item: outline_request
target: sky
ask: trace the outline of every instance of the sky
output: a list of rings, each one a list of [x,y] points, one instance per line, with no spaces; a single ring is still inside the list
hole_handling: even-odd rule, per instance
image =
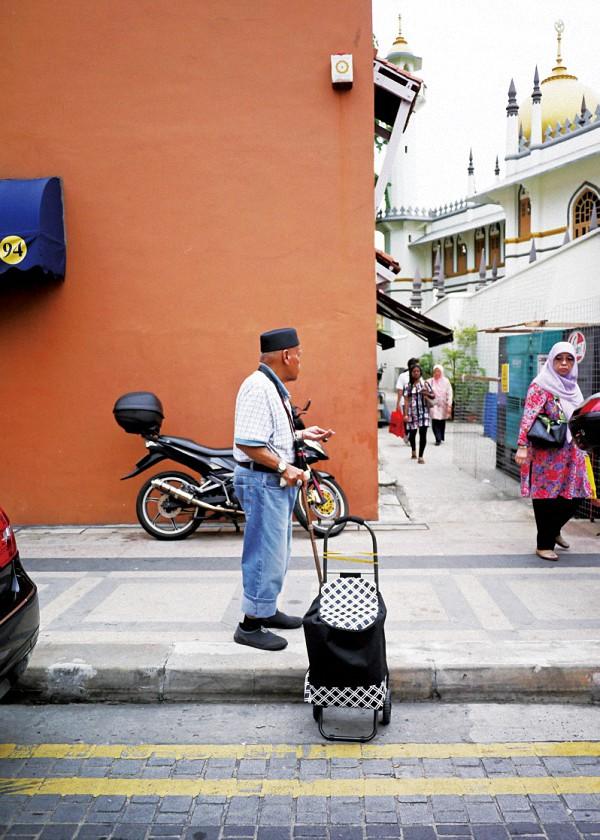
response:
[[[535,64],[542,79],[549,75],[555,63],[556,43],[555,20],[562,19],[565,26],[562,41],[563,64],[584,84],[600,94],[600,63],[598,59],[598,42],[600,34],[600,3],[594,0],[424,0],[373,0],[373,29],[383,58],[389,52],[398,30],[398,14],[402,14],[402,30],[411,50],[424,60],[419,75],[427,85],[425,106],[410,120],[417,119],[416,165],[419,187],[418,206],[433,207],[463,197],[467,191],[467,169],[469,149],[473,149],[476,185],[479,191],[492,182],[496,155],[499,155],[501,176],[504,172],[507,92],[512,77],[515,81],[518,102],[531,95]]]

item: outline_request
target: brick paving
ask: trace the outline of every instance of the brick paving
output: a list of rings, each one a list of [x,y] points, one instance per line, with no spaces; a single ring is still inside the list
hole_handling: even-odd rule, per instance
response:
[[[227,840],[237,838],[252,840],[296,840],[314,838],[325,840],[440,840],[445,837],[478,840],[591,840],[600,837],[600,793],[467,795],[329,796],[246,796],[64,795],[4,793],[0,784],[0,837],[36,840],[149,840],[153,838],[177,838],[181,840]],[[368,759],[274,757],[269,759],[226,759],[186,760],[153,756],[143,760],[123,758],[56,759],[38,758],[0,760],[0,777],[14,784],[20,779],[103,778],[109,780],[180,779],[237,780],[246,785],[265,778],[322,782],[351,779],[439,779],[441,784],[450,779],[548,777],[552,778],[600,776],[600,757],[586,756],[536,758]]]

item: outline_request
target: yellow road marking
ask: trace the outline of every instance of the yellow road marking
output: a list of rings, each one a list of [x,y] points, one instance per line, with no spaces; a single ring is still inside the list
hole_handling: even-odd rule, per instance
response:
[[[367,559],[349,556],[337,557],[336,560],[346,562],[363,564],[370,565],[374,565],[373,561]]]
[[[111,758],[146,759],[153,756],[182,760],[221,758],[267,758],[292,756],[305,759],[338,758],[373,759],[432,758],[436,759],[469,757],[482,758],[600,756],[600,740],[571,742],[448,743],[429,744],[413,743],[391,744],[315,744],[299,745],[277,744],[153,744],[137,745],[115,744],[68,744],[64,743],[24,744],[6,743],[0,745],[0,759],[53,758]]]
[[[600,777],[575,777],[419,778],[365,778],[330,780],[324,779],[307,781],[283,779],[236,780],[232,779],[147,779],[74,777],[70,778],[0,778],[0,794],[34,795],[47,794],[61,795],[124,796],[129,797],[141,795],[168,796],[215,796],[238,797],[256,796],[317,797],[346,797],[420,795],[484,795],[519,794],[523,795],[542,794],[600,794]]]

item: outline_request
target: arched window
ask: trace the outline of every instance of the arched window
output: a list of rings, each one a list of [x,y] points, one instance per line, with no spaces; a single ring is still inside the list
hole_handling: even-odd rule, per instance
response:
[[[573,237],[574,239],[584,235],[589,232],[590,221],[594,205],[595,205],[598,218],[600,219],[600,199],[597,192],[587,186],[580,194],[573,204],[572,222],[573,226]]]
[[[457,240],[457,274],[462,275],[467,273],[467,246],[460,235]]]
[[[531,204],[529,195],[522,185],[519,189],[519,219],[518,232],[519,238],[524,239],[530,238],[531,230]]]
[[[495,262],[497,268],[500,264],[501,260],[500,243],[500,229],[498,224],[494,224],[490,227],[489,236],[489,264],[492,268]]]
[[[485,254],[485,229],[482,227],[475,230],[475,269],[479,270],[481,262],[482,253]]]
[[[454,242],[452,238],[446,238],[444,241],[444,273],[447,278],[454,274]]]
[[[431,263],[432,277],[436,276],[435,275],[436,264],[441,253],[441,242],[437,241],[432,244],[432,259]]]

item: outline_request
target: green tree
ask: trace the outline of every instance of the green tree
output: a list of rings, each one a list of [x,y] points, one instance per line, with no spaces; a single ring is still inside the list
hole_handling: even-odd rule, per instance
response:
[[[479,364],[477,356],[477,328],[474,324],[470,326],[462,326],[454,330],[454,340],[451,347],[443,350],[442,359],[446,375],[451,381],[454,391],[454,397],[455,405],[461,417],[470,418],[474,416],[478,419],[482,417],[484,397],[487,390],[487,383],[478,381],[472,377],[484,376],[485,371]]]
[[[427,379],[431,377],[433,373],[433,368],[434,362],[433,355],[430,351],[423,353],[420,357],[420,364],[422,372],[423,378]]]

